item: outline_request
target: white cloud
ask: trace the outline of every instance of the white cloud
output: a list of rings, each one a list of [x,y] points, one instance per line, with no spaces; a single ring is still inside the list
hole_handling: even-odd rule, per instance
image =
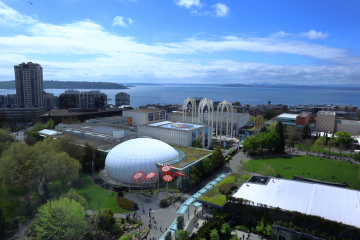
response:
[[[216,16],[219,17],[225,17],[227,16],[229,11],[230,11],[229,7],[228,7],[224,4],[218,3],[214,5],[213,4],[212,8],[215,8]]]
[[[200,0],[174,0],[177,5],[183,7],[189,8],[194,6],[197,7],[201,7],[201,5]]]
[[[270,35],[272,36],[270,37],[283,38],[289,36],[293,36],[293,34],[287,33],[283,31],[279,31]]]
[[[135,21],[129,18],[125,19],[124,17],[120,16],[116,16],[113,20],[112,25],[114,26],[118,25],[124,27],[128,27],[126,26],[132,25],[136,22]]]
[[[24,15],[20,14],[20,13],[4,4],[5,3],[0,2],[0,25],[9,26],[7,27],[12,27],[16,25],[23,24],[32,24],[36,22],[37,20],[29,16]]]
[[[305,32],[299,33],[299,36],[302,37],[307,38],[313,40],[321,40],[327,37],[328,35],[328,34],[320,32],[320,31],[318,32],[314,30],[310,30],[309,32]]]
[[[160,82],[174,82],[193,83],[196,78],[197,83],[206,82],[213,83],[217,81],[226,82],[252,81],[284,82],[299,82],[303,84],[326,83],[358,84],[360,77],[360,57],[348,57],[353,55],[344,49],[328,47],[324,45],[273,37],[239,37],[231,35],[225,36],[210,36],[202,34],[181,41],[170,43],[144,44],[132,37],[121,36],[107,30],[97,23],[90,20],[79,21],[68,24],[56,25],[33,20],[32,24],[23,29],[21,34],[7,36],[0,32],[0,80],[6,80],[13,79],[13,65],[28,61],[39,62],[44,68],[44,79],[72,80],[77,79],[97,81],[117,81],[124,79],[136,81],[153,78]],[[218,60],[214,53],[233,52],[235,51],[270,53],[283,53],[304,56],[319,60],[317,65],[287,65],[243,62],[232,60]],[[28,17],[8,8],[6,12],[15,17],[1,17],[4,24],[19,23],[27,22]],[[121,19],[127,26],[132,20]],[[282,32],[279,37],[287,34]]]

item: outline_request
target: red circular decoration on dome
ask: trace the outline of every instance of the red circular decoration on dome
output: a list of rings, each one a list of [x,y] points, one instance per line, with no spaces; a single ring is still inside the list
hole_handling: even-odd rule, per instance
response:
[[[145,172],[141,171],[139,171],[135,173],[131,176],[131,181],[135,183],[139,182],[139,183],[145,180]]]
[[[153,181],[158,175],[158,173],[154,172],[150,172],[152,173],[147,174],[145,178],[146,181]]]
[[[184,173],[180,172],[175,172],[175,174],[174,175],[178,177],[180,177],[184,179],[188,178],[186,177],[188,176]]]

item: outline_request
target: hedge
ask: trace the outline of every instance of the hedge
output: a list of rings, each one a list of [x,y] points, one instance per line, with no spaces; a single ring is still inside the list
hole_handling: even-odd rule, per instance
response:
[[[137,208],[134,202],[123,197],[119,197],[119,195],[116,200],[118,206],[123,209],[130,210],[135,210]]]

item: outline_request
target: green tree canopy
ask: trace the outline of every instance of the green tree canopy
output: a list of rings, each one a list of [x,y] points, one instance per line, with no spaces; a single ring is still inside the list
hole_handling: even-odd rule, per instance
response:
[[[76,193],[75,189],[71,188],[66,194],[62,195],[62,198],[67,198],[71,200],[74,200],[78,202],[83,206],[85,210],[89,208],[88,204],[85,198],[79,194],[77,193]]]
[[[324,137],[320,137],[315,141],[313,146],[314,146],[316,152],[318,152],[318,156],[323,149],[324,149],[326,142],[326,138]]]
[[[302,130],[302,139],[304,139],[304,140],[308,138],[311,138],[311,130],[309,126],[309,124],[305,123]]]
[[[276,131],[278,134],[280,138],[280,141],[278,146],[277,149],[279,152],[283,152],[285,149],[285,143],[284,130],[283,125],[281,121],[278,121],[276,125]]]
[[[109,231],[111,226],[116,222],[115,218],[113,217],[114,213],[111,208],[106,208],[102,209],[97,212],[96,213],[93,219],[94,225],[96,231],[101,230],[105,231]]]
[[[186,239],[187,233],[187,232],[181,229],[179,230],[178,230],[177,234],[177,238],[178,240],[182,240]]]
[[[87,221],[85,217],[86,215],[84,207],[76,201],[65,198],[60,198],[60,199],[48,202],[40,207],[32,224],[31,227],[37,234],[37,239],[78,239],[83,233],[87,227]]]
[[[349,133],[345,131],[340,131],[342,132],[337,132],[332,136],[334,136],[332,140],[337,144],[342,144],[346,145],[350,144],[353,139],[352,140],[352,135]]]
[[[0,129],[0,156],[2,155],[3,151],[9,148],[11,144],[15,142],[15,138],[14,135],[10,134],[10,130],[8,129]]]
[[[222,234],[227,235],[231,235],[231,229],[227,223],[224,223],[221,228],[221,230],[220,230]]]
[[[47,129],[54,129],[55,127],[53,119],[50,118],[47,122],[44,127]]]
[[[218,168],[224,165],[225,163],[225,158],[222,153],[220,146],[217,146],[214,152],[211,157],[212,161],[212,164],[214,168]]]
[[[203,169],[205,174],[207,174],[212,173],[213,169],[213,167],[212,160],[209,158],[205,158],[202,162]]]
[[[218,236],[219,236],[218,232],[219,231],[215,228],[211,230],[210,235],[211,240],[217,240]]]
[[[234,104],[234,106],[240,106],[242,104],[238,101],[237,100]]]

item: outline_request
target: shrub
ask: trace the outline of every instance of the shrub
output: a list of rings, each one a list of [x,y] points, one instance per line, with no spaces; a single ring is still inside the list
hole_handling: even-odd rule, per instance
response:
[[[113,233],[117,233],[121,231],[121,228],[119,224],[117,223],[113,224],[110,228],[110,232]]]
[[[234,183],[236,178],[233,176],[229,176],[227,177],[215,186],[216,187],[218,187],[222,185],[222,184],[229,183]]]
[[[242,178],[245,180],[247,180],[252,176],[248,175],[242,175]]]
[[[119,195],[116,200],[118,206],[123,209],[129,210],[133,210],[137,209],[137,205],[135,206],[134,202],[123,197],[119,197]]]
[[[169,206],[169,204],[167,200],[163,199],[162,199],[159,204],[159,205],[161,208],[165,208]]]
[[[183,229],[184,218],[181,216],[180,215],[177,219],[177,229]]]
[[[218,187],[219,192],[223,194],[224,195],[230,195],[233,190],[236,190],[237,186],[235,183],[225,183]]]

